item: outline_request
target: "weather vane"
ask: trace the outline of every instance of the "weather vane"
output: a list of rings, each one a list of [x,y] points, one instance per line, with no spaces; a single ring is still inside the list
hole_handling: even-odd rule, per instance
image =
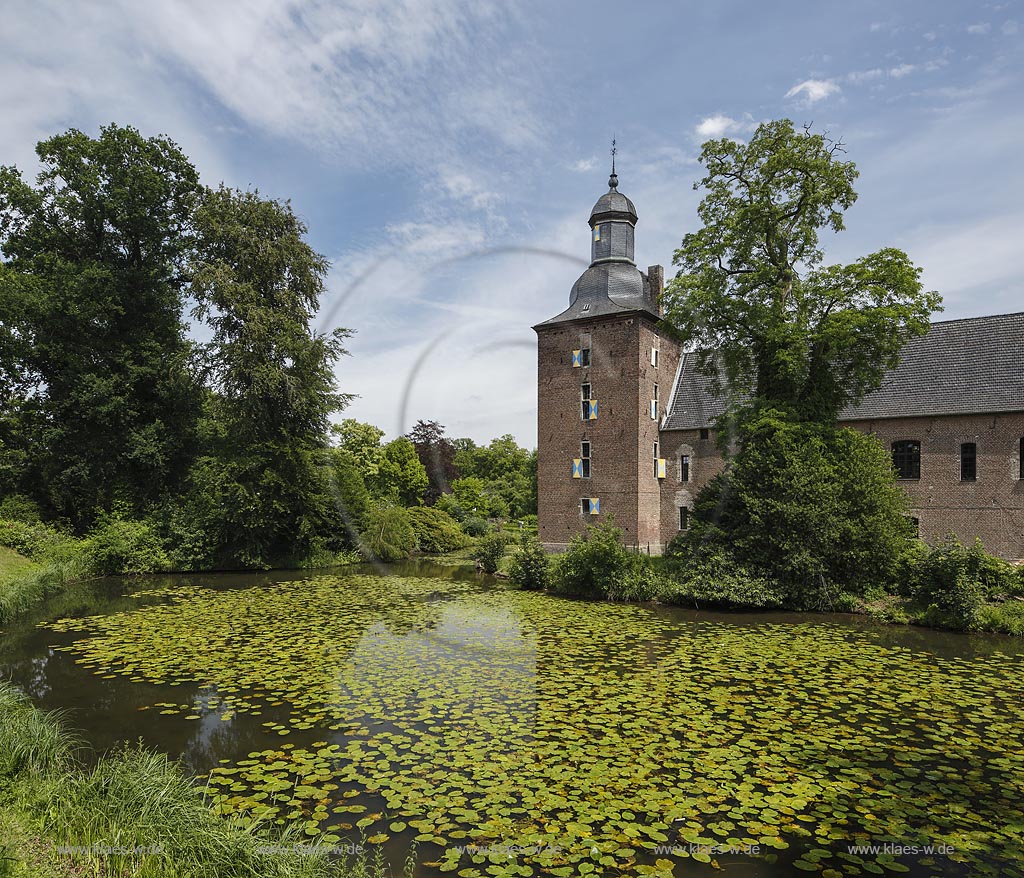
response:
[[[615,158],[617,151],[616,140],[614,136],[613,136],[611,152],[612,162],[612,175],[615,175]]]

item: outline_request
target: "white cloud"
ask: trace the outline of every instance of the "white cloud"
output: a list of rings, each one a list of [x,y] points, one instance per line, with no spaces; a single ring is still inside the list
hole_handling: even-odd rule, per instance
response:
[[[1015,20],[1008,20],[1001,26],[1001,31],[1004,35],[1011,36],[1016,35],[1019,31],[1019,23]]]
[[[103,4],[66,3],[61,0],[8,0],[0,40],[0,103],[14,109],[12,139],[28,140],[66,125],[69,118],[81,125],[83,111],[98,114],[100,121],[156,122],[157,130],[196,132],[197,140],[218,124],[235,125],[306,144],[323,153],[343,155],[350,169],[396,161],[419,168],[456,154],[466,141],[482,141],[500,149],[518,149],[536,141],[542,129],[526,96],[540,93],[529,86],[537,65],[516,63],[527,48],[505,47],[507,31],[516,24],[517,12],[484,0],[398,0],[385,4],[364,0],[227,0],[218,3],[184,0],[144,3],[116,0]],[[204,113],[221,116],[211,122],[194,118]],[[4,128],[10,133],[13,119],[6,111]],[[200,94],[183,94],[186,81]]]
[[[702,119],[695,128],[696,135],[703,139],[715,139],[723,137],[738,130],[742,127],[740,122],[730,117],[721,114],[717,114]]]
[[[571,171],[583,173],[593,170],[597,165],[597,159],[593,157],[590,158],[580,159],[569,166]]]
[[[989,33],[991,26],[988,22],[984,22],[982,23],[972,24],[967,27],[967,33],[975,35],[983,35]]]
[[[824,99],[831,95],[841,91],[840,86],[831,80],[808,79],[794,86],[786,93],[785,98],[803,97],[807,104],[812,104]]]
[[[916,65],[904,63],[892,68],[888,71],[890,77],[897,78],[901,78],[913,72],[917,69]]]

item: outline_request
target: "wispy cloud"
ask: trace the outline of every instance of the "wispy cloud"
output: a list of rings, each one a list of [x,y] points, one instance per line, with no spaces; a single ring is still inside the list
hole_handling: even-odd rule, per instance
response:
[[[813,104],[841,91],[840,86],[832,80],[808,79],[792,87],[784,96],[789,99],[802,97],[807,104]]]
[[[573,163],[569,166],[572,171],[583,173],[593,170],[597,165],[597,159],[593,157],[584,159],[580,159]]]
[[[989,33],[991,29],[990,23],[986,22],[972,24],[967,27],[967,33],[974,35],[983,35]]]

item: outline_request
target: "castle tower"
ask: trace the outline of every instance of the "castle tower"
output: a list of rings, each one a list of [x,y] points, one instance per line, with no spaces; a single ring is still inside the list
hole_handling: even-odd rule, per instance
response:
[[[666,409],[679,359],[679,345],[658,330],[664,273],[658,264],[641,273],[634,262],[635,206],[619,189],[613,161],[608,191],[599,198],[590,215],[592,262],[570,290],[568,309],[534,327],[538,337],[538,513],[540,542],[552,550],[564,549],[571,537],[610,513],[629,544],[657,554],[661,551],[660,486],[666,474],[659,443],[659,426]]]

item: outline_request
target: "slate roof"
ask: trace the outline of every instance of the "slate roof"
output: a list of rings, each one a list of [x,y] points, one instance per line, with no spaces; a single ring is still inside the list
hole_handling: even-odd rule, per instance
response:
[[[597,219],[607,215],[632,217],[634,223],[637,218],[635,207],[630,199],[612,187],[609,191],[600,197],[593,207],[590,217],[591,224]]]
[[[649,288],[645,285],[643,274],[630,262],[602,262],[589,267],[577,281],[571,290],[569,307],[559,315],[542,322],[538,326],[562,323],[573,320],[636,311],[645,311],[657,318],[657,306],[649,299]]]
[[[859,406],[848,406],[840,415],[840,421],[917,416],[950,415],[1024,411],[1024,312],[935,322],[926,336],[912,340],[905,346],[900,365],[887,373],[880,388],[866,396]],[[706,427],[726,409],[726,399],[713,393],[710,379],[695,372],[693,355],[684,355],[673,391],[670,408],[662,429],[693,429]]]

